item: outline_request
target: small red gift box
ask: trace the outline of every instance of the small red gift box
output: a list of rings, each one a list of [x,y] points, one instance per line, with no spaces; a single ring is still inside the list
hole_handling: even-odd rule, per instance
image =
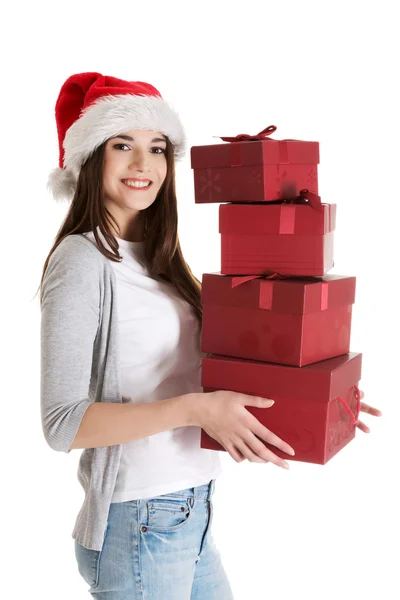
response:
[[[358,384],[361,377],[362,353],[350,353],[300,368],[218,356],[211,356],[203,359],[202,370],[202,385],[205,393],[220,390],[229,390],[276,400],[271,408],[246,407],[262,424],[294,448],[295,456],[291,457],[268,443],[262,442],[277,455],[286,459],[318,464],[324,464],[329,460],[354,438],[356,425],[360,408],[360,395]],[[225,451],[224,447],[201,429],[201,448]]]
[[[337,275],[327,275],[321,278],[305,279],[267,279],[256,277],[234,277],[217,273],[203,274],[202,285],[203,318],[202,329],[202,352],[295,366],[299,367],[349,352],[352,308],[355,298],[356,278]]]
[[[295,276],[323,276],[333,267],[333,238],[336,222],[336,204],[321,204],[318,196],[313,196],[313,202],[318,199],[316,206],[306,202],[254,204],[221,204],[219,208],[219,231],[221,235],[221,273],[236,275],[260,275],[276,272],[282,275]]]
[[[274,140],[267,137],[276,130],[276,126],[270,126],[255,136],[240,135],[235,138],[220,137],[230,143],[196,146],[191,147],[191,166],[194,171],[194,190],[196,203],[248,202],[269,201],[295,198],[304,187],[318,194],[318,181],[317,166],[319,162],[319,143],[312,141],[290,140]]]

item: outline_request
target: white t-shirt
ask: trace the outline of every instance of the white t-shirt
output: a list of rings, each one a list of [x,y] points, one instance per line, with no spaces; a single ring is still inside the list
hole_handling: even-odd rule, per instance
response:
[[[171,284],[158,281],[149,276],[148,271],[137,259],[143,252],[143,242],[133,242],[116,238],[119,245],[119,252],[123,259],[119,262],[109,261],[116,275],[117,287],[117,308],[120,345],[121,383],[122,401],[128,403],[146,403],[190,393],[203,391],[201,384],[201,362],[204,355],[200,349],[200,334],[197,320],[189,304],[182,298]],[[191,426],[173,429],[132,441],[122,445],[122,455],[112,502],[121,502],[152,497],[204,484],[220,475],[222,471],[219,452],[200,448],[200,427]],[[84,235],[96,244],[93,232],[89,232]],[[107,242],[97,228],[105,246],[109,249]]]

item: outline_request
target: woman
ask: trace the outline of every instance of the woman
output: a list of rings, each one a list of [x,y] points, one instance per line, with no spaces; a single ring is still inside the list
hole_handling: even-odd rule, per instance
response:
[[[43,432],[51,449],[68,452],[75,448],[83,449],[77,475],[86,495],[72,534],[79,571],[95,597],[110,600],[139,598],[173,600],[232,599],[232,592],[210,532],[214,483],[221,470],[219,453],[200,448],[200,426],[221,443],[238,463],[246,458],[253,462],[270,462],[287,469],[287,463],[265,447],[257,437],[292,455],[293,449],[263,426],[244,406],[270,407],[273,401],[226,391],[202,393],[200,371],[202,354],[200,350],[201,312],[200,284],[184,260],[177,235],[177,205],[175,191],[174,159],[182,157],[186,139],[178,116],[153,86],[142,82],[128,82],[96,73],[84,73],[71,76],[62,87],[55,107],[60,149],[60,168],[51,173],[50,184],[55,198],[73,200],[44,266],[41,287],[41,401]]]

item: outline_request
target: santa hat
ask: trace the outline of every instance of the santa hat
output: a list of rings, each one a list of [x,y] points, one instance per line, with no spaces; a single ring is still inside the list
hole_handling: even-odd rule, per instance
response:
[[[56,103],[55,112],[59,144],[59,167],[51,172],[48,185],[57,201],[65,199],[70,200],[74,194],[79,173],[81,166],[94,151],[98,147],[109,138],[133,129],[142,129],[158,131],[167,136],[173,145],[175,158],[180,159],[185,153],[185,134],[178,115],[164,99],[156,88],[146,82],[130,82],[93,72],[72,75],[66,80],[61,89]]]

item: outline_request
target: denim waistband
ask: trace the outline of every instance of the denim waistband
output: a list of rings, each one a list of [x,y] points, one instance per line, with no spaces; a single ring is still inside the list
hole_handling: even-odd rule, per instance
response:
[[[171,493],[163,494],[159,497],[187,498],[202,499],[210,499],[214,491],[215,487],[215,479],[211,479],[210,482],[202,485],[189,488]]]

